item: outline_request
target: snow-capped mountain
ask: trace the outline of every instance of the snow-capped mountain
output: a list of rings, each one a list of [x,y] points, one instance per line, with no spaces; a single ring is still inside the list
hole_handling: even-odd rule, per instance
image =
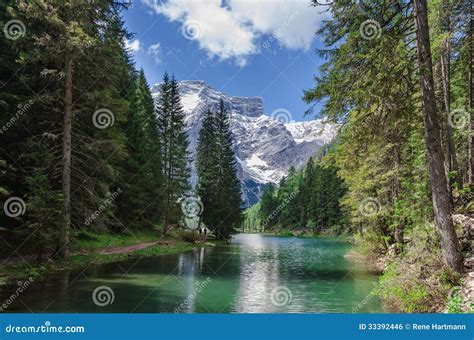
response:
[[[320,120],[284,123],[279,115],[272,117],[264,114],[262,97],[234,97],[215,90],[203,81],[181,81],[179,84],[183,107],[186,114],[185,119],[188,131],[191,152],[194,156],[204,111],[208,109],[217,110],[219,106],[219,100],[222,98],[230,115],[230,123],[235,143],[234,150],[238,164],[238,176],[241,181],[244,198],[249,205],[255,203],[260,196],[263,185],[270,182],[278,183],[282,177],[286,176],[291,166],[298,168],[304,165],[313,154],[323,145],[331,141],[337,132],[334,125],[324,123]],[[159,85],[154,85],[152,91],[154,98],[159,97]],[[197,180],[194,168],[192,174],[192,183],[196,184]]]

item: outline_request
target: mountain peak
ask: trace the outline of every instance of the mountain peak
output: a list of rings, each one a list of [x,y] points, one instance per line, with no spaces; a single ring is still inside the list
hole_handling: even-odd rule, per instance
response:
[[[286,176],[291,166],[298,168],[303,166],[316,151],[334,138],[336,130],[334,125],[326,124],[321,120],[314,120],[303,122],[295,122],[284,124],[273,117],[264,114],[262,97],[246,97],[230,96],[213,88],[203,81],[197,80],[184,80],[179,82],[183,108],[186,114],[185,120],[190,143],[190,152],[194,157],[197,144],[198,135],[204,112],[208,109],[218,111],[220,99],[223,99],[225,107],[229,113],[234,142],[234,150],[237,161],[239,181],[241,181],[244,198],[248,205],[253,204],[260,197],[262,185],[269,183],[278,183],[282,177]],[[152,86],[152,93],[155,98],[159,95],[159,84]],[[193,165],[192,174],[192,184],[196,185],[197,179]]]

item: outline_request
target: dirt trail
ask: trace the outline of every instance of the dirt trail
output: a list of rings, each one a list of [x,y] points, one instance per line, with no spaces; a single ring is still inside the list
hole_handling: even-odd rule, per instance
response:
[[[165,241],[159,240],[152,242],[147,242],[133,245],[118,247],[109,247],[100,249],[97,253],[101,255],[120,254],[128,253],[139,250],[145,249],[158,244],[162,244],[166,246],[172,245],[174,243],[171,241]],[[27,262],[31,262],[36,260],[36,255],[25,255],[23,256],[19,256],[11,257],[4,259],[0,259],[0,265],[6,265],[13,264],[26,261]],[[82,251],[73,253],[72,255],[89,255],[95,252],[84,250]],[[47,255],[43,255],[47,258],[51,257],[53,255],[52,253]]]
[[[159,241],[155,241],[153,242],[149,242],[133,245],[121,247],[114,247],[101,249],[98,253],[102,255],[115,254],[120,254],[127,253],[138,250],[141,250],[157,244],[159,243]]]

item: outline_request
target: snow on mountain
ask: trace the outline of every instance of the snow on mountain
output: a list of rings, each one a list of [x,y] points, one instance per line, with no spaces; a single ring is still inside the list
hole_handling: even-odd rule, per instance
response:
[[[262,186],[268,182],[278,183],[282,177],[286,176],[290,167],[302,167],[319,148],[333,139],[336,133],[335,125],[325,124],[320,120],[302,122],[293,122],[285,124],[277,119],[264,114],[262,97],[234,97],[215,90],[203,81],[192,81],[188,80],[179,82],[182,103],[186,116],[185,120],[190,142],[190,151],[194,157],[197,144],[198,133],[201,126],[204,111],[208,109],[218,110],[220,98],[224,99],[224,104],[230,115],[230,122],[234,140],[234,149],[238,166],[238,176],[241,182],[244,198],[249,205],[255,203],[261,195]],[[151,90],[155,99],[159,94],[159,85],[154,85]],[[193,168],[191,180],[192,184],[196,184],[197,178]]]

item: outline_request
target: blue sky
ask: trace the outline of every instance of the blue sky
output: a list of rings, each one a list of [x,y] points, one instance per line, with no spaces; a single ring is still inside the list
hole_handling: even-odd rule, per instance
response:
[[[133,55],[138,68],[143,68],[150,84],[159,83],[165,71],[175,75],[178,80],[203,80],[216,89],[233,96],[259,96],[263,98],[265,114],[271,115],[275,110],[286,109],[291,115],[291,120],[298,121],[313,119],[314,116],[302,117],[309,106],[302,101],[303,90],[314,86],[313,77],[322,61],[315,55],[314,50],[322,45],[314,34],[324,16],[320,10],[309,6],[308,0],[254,0],[167,0],[163,1],[145,0],[136,0],[128,11],[123,12],[126,26],[135,36],[127,42]]]

